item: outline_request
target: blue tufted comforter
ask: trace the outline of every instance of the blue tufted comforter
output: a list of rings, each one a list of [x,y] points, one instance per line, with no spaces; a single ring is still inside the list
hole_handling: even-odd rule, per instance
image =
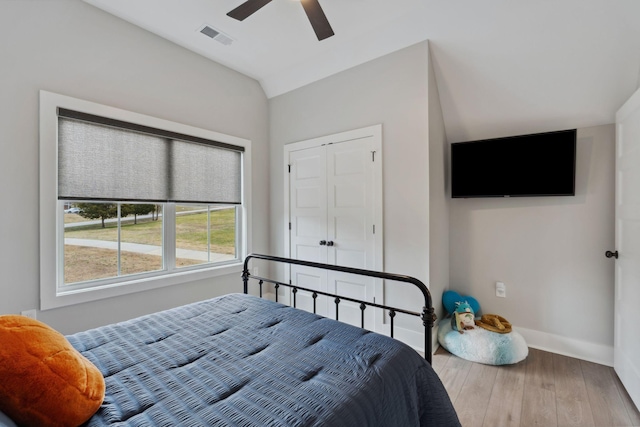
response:
[[[457,417],[443,385],[428,363],[410,348],[393,339],[273,302],[242,294],[232,294],[68,336],[69,341],[101,370],[106,380],[106,397],[100,409],[85,425],[92,426],[119,425],[126,426],[413,426],[459,426]]]

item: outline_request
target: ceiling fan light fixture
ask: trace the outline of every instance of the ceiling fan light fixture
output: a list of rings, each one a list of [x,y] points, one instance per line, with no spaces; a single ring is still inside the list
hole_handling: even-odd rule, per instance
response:
[[[312,27],[319,41],[323,40],[334,35],[332,28],[318,0],[295,0],[301,3]],[[242,21],[247,18],[272,1],[273,0],[247,0],[234,9],[227,13],[228,16],[237,20]]]
[[[244,2],[234,9],[227,13],[227,17],[228,16],[237,20],[242,21],[244,20],[272,1],[273,0],[249,0]]]
[[[302,5],[314,31],[319,41],[321,41],[334,35],[332,28],[318,0],[301,0]]]

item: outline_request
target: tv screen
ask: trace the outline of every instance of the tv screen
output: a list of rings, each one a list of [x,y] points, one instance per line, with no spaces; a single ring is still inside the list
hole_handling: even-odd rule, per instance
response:
[[[451,164],[452,198],[547,196],[575,196],[576,129],[561,131],[458,143],[451,144]]]

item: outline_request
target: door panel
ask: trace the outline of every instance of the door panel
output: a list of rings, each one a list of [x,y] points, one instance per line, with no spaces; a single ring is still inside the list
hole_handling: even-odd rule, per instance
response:
[[[373,138],[369,137],[338,144],[333,144],[327,147],[328,239],[334,242],[333,246],[328,247],[328,262],[332,264],[363,269],[375,269],[375,237],[373,233],[374,213],[374,188],[372,151],[374,151]],[[347,292],[343,295],[371,302],[374,300],[374,279],[335,272],[328,272],[328,292],[336,293]],[[360,309],[355,303],[343,302],[340,306],[340,319],[345,322],[361,326]],[[365,310],[365,328],[374,329],[374,309]],[[327,311],[331,313],[331,308],[327,306]]]
[[[640,172],[630,160],[639,161],[638,151],[629,153],[618,171],[619,187],[618,192],[620,202],[618,204],[620,218],[624,220],[634,220],[637,216],[637,209],[640,205],[640,194],[633,191],[633,186],[640,181]],[[626,188],[630,186],[632,188]]]
[[[292,258],[309,261],[327,263],[326,247],[319,244],[320,240],[326,240],[327,228],[326,218],[327,214],[326,189],[326,152],[322,146],[301,151],[295,151],[290,154],[289,163],[291,167],[289,183],[290,210],[289,214],[290,222],[290,254]],[[292,282],[302,287],[317,290],[326,290],[326,272],[299,266],[291,266],[289,274]],[[300,291],[296,296],[296,306],[313,312],[313,301],[309,293]],[[326,302],[323,301],[318,314],[325,314]],[[293,304],[293,297],[289,294],[289,299]]]
[[[357,241],[355,240],[366,241],[368,231],[366,219],[361,217],[351,216],[335,217],[333,226],[336,241]]]
[[[362,300],[372,300],[371,293],[373,289],[372,285],[367,281],[363,281],[361,277],[343,274],[340,278],[334,277],[334,282],[332,288],[336,289],[336,293],[346,297]],[[339,303],[339,320],[343,322],[348,323],[360,327],[362,323],[362,313],[359,304],[344,300]],[[374,330],[374,323],[373,310],[369,308],[364,310],[365,319],[364,329]],[[332,303],[332,309],[328,310],[330,317],[335,318],[335,303],[330,300],[330,306]]]
[[[366,253],[361,250],[349,250],[341,248],[335,248],[335,253],[336,265],[339,265],[347,267],[359,268],[363,268],[362,265],[366,265]]]
[[[350,177],[353,179],[359,181],[351,181],[350,178],[343,178],[342,182],[334,183],[333,194],[332,207],[336,209],[359,208],[359,209],[366,208],[366,183],[359,180],[367,176],[363,174]]]
[[[295,233],[298,238],[312,238],[317,239],[317,237],[325,234],[324,227],[324,223],[325,219],[317,216],[312,216],[306,217],[301,215],[297,217]]]
[[[327,228],[326,219],[327,213],[326,190],[326,174],[325,170],[326,156],[325,150],[320,147],[290,153],[291,171],[290,176],[290,253],[293,258],[319,262],[326,262],[326,251],[317,243],[326,238]]]
[[[320,271],[316,269],[309,269],[302,267],[292,268],[292,281],[299,286],[310,289],[319,290],[323,287],[326,287],[326,272]],[[314,303],[311,292],[302,291],[298,291],[295,297],[295,307],[311,312],[314,312]],[[318,297],[316,304],[316,313],[327,316],[326,309],[326,297]],[[293,306],[293,295],[291,301]]]
[[[616,261],[615,277],[614,368],[636,406],[640,407],[640,343],[630,331],[635,326],[637,308],[640,304],[640,91],[637,91],[618,112],[616,116],[616,234],[616,248],[620,256]]]
[[[375,268],[375,241],[373,231],[374,219],[374,186],[372,153],[373,149],[373,138],[369,137],[338,144],[333,144],[327,147],[327,190],[328,240],[335,242],[334,246],[328,248],[328,259],[330,264],[340,264],[336,255],[338,250],[362,253],[362,264],[349,266],[360,268]]]

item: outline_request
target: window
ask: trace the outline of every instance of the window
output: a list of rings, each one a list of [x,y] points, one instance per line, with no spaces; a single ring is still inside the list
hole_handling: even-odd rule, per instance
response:
[[[250,141],[147,116],[42,91],[40,117],[41,310],[240,271],[241,262],[247,252],[249,237],[248,220]]]

